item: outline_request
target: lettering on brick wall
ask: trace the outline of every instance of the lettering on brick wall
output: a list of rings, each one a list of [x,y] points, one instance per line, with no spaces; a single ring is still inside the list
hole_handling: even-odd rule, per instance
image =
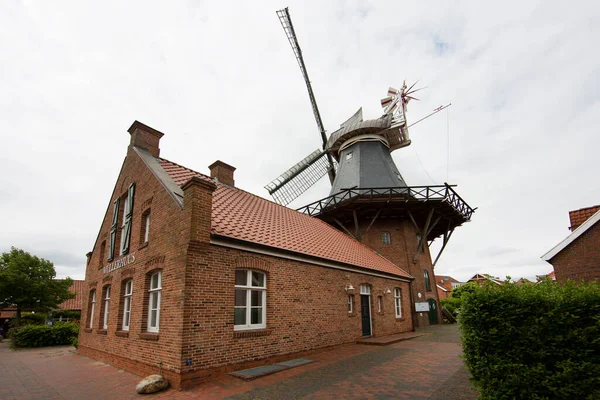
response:
[[[104,267],[103,272],[105,274],[124,267],[134,262],[135,262],[135,253],[132,253],[128,255],[111,263],[110,263]]]

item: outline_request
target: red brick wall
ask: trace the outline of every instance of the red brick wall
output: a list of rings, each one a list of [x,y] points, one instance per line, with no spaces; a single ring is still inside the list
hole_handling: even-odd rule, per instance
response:
[[[569,279],[590,281],[594,279],[600,279],[600,223],[598,222],[549,261],[554,267],[555,274],[558,281],[563,281]]]
[[[93,330],[89,330],[89,306],[85,306],[82,312],[82,327],[79,338],[79,352],[87,355],[108,354],[111,360],[107,360],[125,369],[130,365],[146,365],[135,369],[138,373],[157,372],[159,360],[163,362],[163,371],[178,373],[181,363],[180,359],[182,314],[186,247],[185,235],[187,219],[184,212],[170,196],[147,168],[145,164],[133,150],[129,149],[120,175],[117,180],[113,193],[87,268],[83,305],[89,305],[89,291],[94,287],[97,291]],[[135,263],[105,274],[102,268],[107,265],[109,235],[112,216],[114,199],[123,196],[132,182],[136,183],[133,211],[130,249],[129,254],[135,253]],[[144,300],[147,296],[146,273],[158,268],[163,270],[162,297],[159,340],[143,339],[147,315],[144,311]],[[116,331],[122,327],[121,297],[123,280],[133,278],[133,290],[130,329],[126,337],[116,335]],[[101,297],[102,289],[107,283],[112,285],[108,329],[105,335],[99,328],[102,320],[101,307],[103,301]],[[141,242],[142,214],[149,209],[151,216],[149,243],[145,246]],[[119,260],[120,231],[115,246],[115,260]],[[100,259],[100,247],[106,241],[105,259]],[[119,232],[122,225],[122,201],[119,216]],[[128,363],[117,363],[118,357],[125,357]]]
[[[416,279],[412,282],[413,302],[425,302],[429,299],[435,299],[438,306],[438,323],[442,322],[438,295],[435,284],[435,278],[428,246],[425,244],[423,253],[419,254],[417,263],[413,265],[413,259],[416,252],[418,240],[417,237],[417,232],[411,221],[395,219],[380,219],[375,222],[367,233],[362,238],[361,242],[373,249],[385,257],[411,274]],[[427,313],[416,313],[416,318],[417,326],[429,326],[429,319]],[[391,237],[391,243],[388,245],[383,244],[381,237],[382,232],[389,232]],[[426,291],[424,277],[424,270],[428,271],[429,275],[431,291]],[[417,297],[420,292],[422,297]],[[368,222],[362,225],[368,226]]]
[[[210,372],[205,369],[285,354],[311,350],[354,341],[362,337],[359,284],[371,284],[371,302],[372,330],[374,337],[412,330],[408,283],[346,271],[327,268],[301,262],[261,255],[253,255],[241,250],[212,246],[208,249],[198,249],[198,257],[190,256],[191,263],[188,267],[187,278],[190,286],[186,292],[186,310],[183,331],[184,338],[182,358],[182,371],[187,374],[183,379],[205,378]],[[236,268],[245,268],[265,271],[267,275],[267,305],[266,330],[253,332],[262,336],[242,337],[234,331],[233,309],[234,305],[234,277]],[[403,319],[395,319],[393,288],[398,286],[402,291]],[[348,294],[344,289],[349,282],[354,286],[354,312],[349,314],[347,308]],[[377,296],[383,296],[383,313],[377,313]],[[192,363],[189,367],[184,366],[186,359]],[[391,289],[392,294],[383,294],[386,289]]]

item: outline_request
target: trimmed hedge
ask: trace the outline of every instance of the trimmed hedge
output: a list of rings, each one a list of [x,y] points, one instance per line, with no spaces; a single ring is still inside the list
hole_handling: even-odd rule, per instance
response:
[[[13,345],[16,347],[36,347],[60,345],[69,345],[73,343],[73,340],[77,338],[79,330],[79,326],[74,323],[58,323],[53,326],[46,326],[30,325],[24,326],[14,333],[13,340]]]
[[[42,313],[35,314],[31,313],[23,313],[21,317],[21,325],[45,325],[46,321],[46,314]]]
[[[459,319],[461,324],[464,359],[482,399],[600,399],[600,286],[597,282],[576,285],[572,282],[562,285],[546,281],[538,284],[518,286],[513,283],[502,285],[488,285],[463,296]]]

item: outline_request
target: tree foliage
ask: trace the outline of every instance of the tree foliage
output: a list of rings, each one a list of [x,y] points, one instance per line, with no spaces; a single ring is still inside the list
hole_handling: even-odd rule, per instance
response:
[[[52,308],[56,308],[61,303],[76,296],[68,290],[74,282],[69,278],[59,280],[55,279],[56,273],[52,262],[32,255],[22,250],[12,247],[10,252],[4,253],[0,256],[0,307],[8,307],[13,306],[17,308],[17,320],[21,319],[21,311],[47,311]]]
[[[559,285],[549,280],[535,285],[518,285],[512,282],[501,285],[485,285],[463,295],[460,317],[465,362],[480,393],[481,399],[600,399],[600,285],[596,283]]]

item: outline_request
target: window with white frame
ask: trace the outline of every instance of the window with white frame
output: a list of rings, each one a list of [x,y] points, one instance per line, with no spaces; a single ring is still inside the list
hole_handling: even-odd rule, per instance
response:
[[[350,294],[349,296],[348,294],[348,313],[352,313],[353,311],[353,301],[354,295]]]
[[[251,270],[235,270],[235,293],[234,316],[234,330],[255,329],[266,328],[266,274],[262,272]]]
[[[103,325],[103,329],[107,329],[108,325],[110,306],[110,300],[111,286],[109,285],[105,287],[104,292],[104,302]]]
[[[396,318],[401,318],[402,316],[401,294],[401,290],[398,288],[394,288],[395,311],[395,313]]]
[[[370,286],[365,284],[361,284],[360,287],[360,294],[363,295],[370,295]]]
[[[144,235],[144,239],[143,243],[148,243],[149,239],[150,220],[150,214],[148,211],[145,216],[145,222]]]
[[[96,299],[96,290],[92,290],[90,293],[90,304],[89,311],[90,309],[89,324],[89,328],[93,328],[93,323],[95,307]]]
[[[123,312],[122,331],[129,331],[130,321],[131,305],[133,280],[128,280],[125,284],[124,293]]]
[[[382,313],[382,296],[378,296],[378,312],[381,313]]]
[[[123,215],[121,236],[120,251],[120,256],[128,253],[130,248],[131,226],[133,206],[134,195],[135,189],[135,184],[133,183],[129,186],[127,195],[124,200]]]
[[[383,244],[386,245],[390,245],[391,243],[391,236],[389,232],[384,232],[386,231],[382,232],[381,233],[381,239]]]
[[[158,271],[153,273],[150,277],[148,311],[147,332],[159,332],[160,309],[161,301],[162,277],[162,271]]]

